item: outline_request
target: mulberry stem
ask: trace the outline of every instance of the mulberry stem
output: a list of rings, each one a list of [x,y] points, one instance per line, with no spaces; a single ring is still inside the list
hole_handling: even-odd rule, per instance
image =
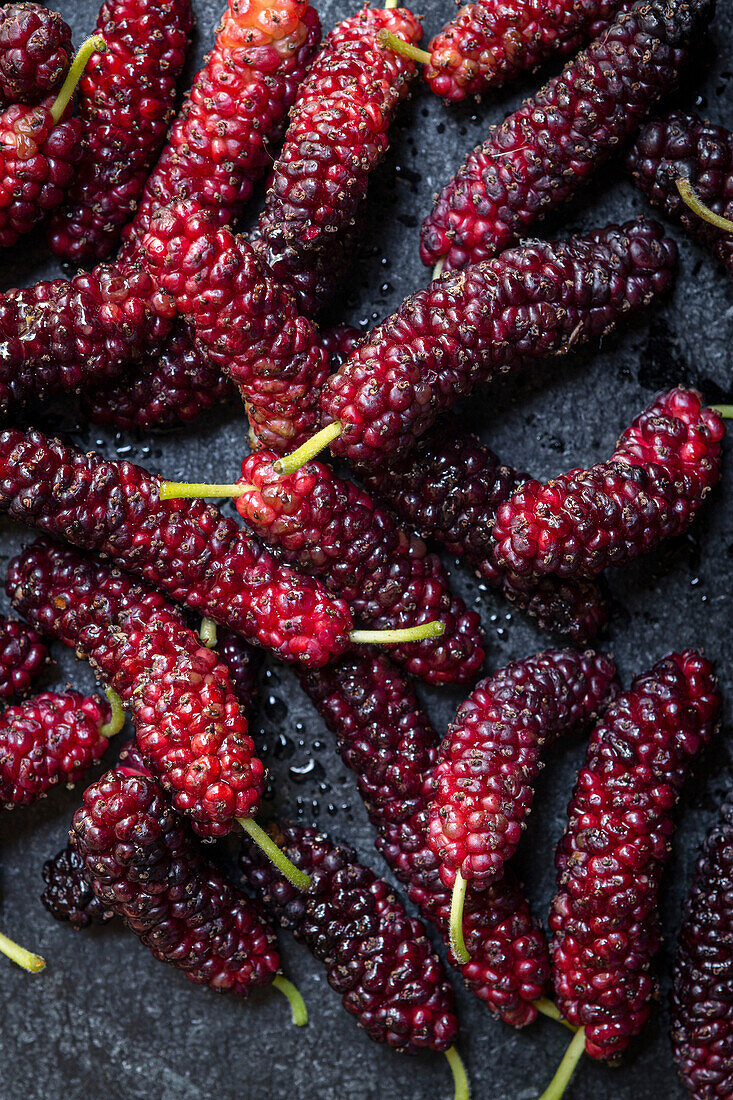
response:
[[[709,406],[713,409],[724,419],[733,419],[733,405],[727,404],[717,405]]]
[[[290,454],[276,461],[273,465],[275,472],[281,475],[287,475],[296,471],[317,455],[341,434],[342,428],[339,421],[335,421],[322,429]]]
[[[434,267],[432,273],[432,279],[433,281],[440,277],[442,273],[445,262],[445,258],[441,257],[437,262]]]
[[[432,60],[430,53],[416,47],[390,32],[386,30],[382,30],[378,32],[377,38],[382,45],[407,58],[414,61],[425,64],[430,64]]]
[[[311,885],[311,880],[309,876],[297,868],[280,849],[263,829],[252,818],[236,818],[243,829],[261,849],[289,882],[297,888],[306,891]]]
[[[562,1097],[576,1067],[585,1050],[585,1033],[584,1028],[579,1028],[567,1049],[563,1058],[550,1084],[539,1100],[558,1100]]]
[[[44,958],[25,949],[10,939],[2,933],[0,933],[0,951],[20,967],[31,973],[37,973],[43,970],[46,966],[46,962]]]
[[[217,625],[215,621],[208,617],[203,617],[201,621],[199,636],[202,642],[207,648],[212,649],[216,647],[217,643]]]
[[[465,964],[469,963],[469,955],[466,948],[463,933],[463,912],[467,883],[459,871],[457,871],[451,900],[450,921],[450,944],[454,955],[460,963]]]
[[[425,623],[405,628],[378,630],[357,629],[350,632],[349,638],[352,643],[359,644],[399,644],[422,641],[427,639],[441,636],[445,630],[445,624],[437,619]]]
[[[733,233],[733,221],[717,214],[701,201],[686,177],[679,177],[675,182],[678,193],[687,206],[699,217],[715,227],[727,233]]]
[[[126,718],[125,711],[120,697],[116,692],[109,688],[105,688],[105,694],[108,700],[111,710],[111,716],[109,721],[100,727],[99,734],[107,740],[121,731],[124,726]]]
[[[567,1020],[561,1013],[553,1001],[545,997],[540,997],[533,1002],[534,1006],[540,1013],[553,1020],[562,1024],[573,1032],[579,1030]]]
[[[254,486],[240,484],[208,483],[191,483],[163,481],[160,486],[159,493],[159,500],[211,497],[225,497],[237,498],[249,491],[256,491]]]
[[[306,1026],[308,1023],[308,1014],[306,1005],[302,996],[296,986],[282,975],[277,975],[271,984],[286,997],[290,1004],[292,1012],[292,1021],[297,1026]]]
[[[63,116],[81,78],[88,62],[93,53],[106,51],[106,43],[103,37],[96,35],[90,37],[84,41],[77,52],[60,91],[50,110],[54,123],[58,123]]]
[[[462,1060],[458,1052],[453,1045],[444,1052],[452,1071],[455,1085],[454,1096],[454,1100],[470,1100],[470,1091],[468,1077]]]

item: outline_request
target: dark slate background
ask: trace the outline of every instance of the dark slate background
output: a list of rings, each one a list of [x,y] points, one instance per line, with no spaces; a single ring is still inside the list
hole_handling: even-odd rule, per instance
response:
[[[39,903],[42,862],[61,848],[82,790],[59,790],[37,807],[3,816],[0,825],[3,930],[48,958],[47,971],[33,978],[0,958],[0,1091],[3,1098],[165,1100],[311,1100],[375,1100],[384,1096],[414,1100],[451,1096],[452,1086],[445,1059],[434,1055],[406,1058],[369,1042],[346,1014],[311,955],[283,936],[284,964],[307,1000],[311,1025],[302,1031],[291,1026],[286,1003],[274,992],[253,995],[249,1004],[191,986],[182,975],[156,962],[134,937],[118,926],[77,934],[54,922]],[[681,247],[680,275],[672,298],[593,350],[516,384],[511,393],[478,395],[461,414],[504,459],[545,477],[605,457],[620,431],[658,389],[682,381],[699,385],[710,400],[732,399],[729,362],[733,310],[730,284],[705,254],[672,226]],[[418,256],[418,228],[436,190],[485,132],[538,83],[538,78],[484,103],[450,110],[420,87],[394,127],[391,151],[375,179],[369,202],[370,222],[336,315],[367,327],[428,280]],[[671,648],[701,645],[715,662],[730,701],[733,637],[728,627],[733,561],[730,468],[690,535],[611,579],[618,606],[604,645],[616,656],[625,682]],[[274,780],[267,812],[316,823],[355,845],[363,858],[384,873],[351,773],[343,767],[324,728],[287,669],[270,666],[264,675],[261,706],[252,725]],[[616,1070],[585,1060],[568,1093],[570,1099],[684,1096],[673,1067],[668,1039],[667,992],[681,901],[689,883],[697,849],[732,778],[728,722],[687,790],[662,898],[665,946],[656,963],[664,993],[646,1030]],[[521,1034],[496,1021],[455,982],[463,1035],[459,1043],[478,1099],[527,1100],[540,1094],[566,1047],[567,1032],[543,1019]],[[80,422],[73,407],[59,406],[46,422],[110,457],[126,456],[174,478],[225,481],[236,476],[247,429],[239,406],[219,410],[188,429],[146,438],[106,433]],[[546,914],[553,887],[553,853],[584,746],[565,744],[544,770],[519,860],[536,913]],[[488,639],[488,669],[535,652],[550,641],[451,560],[455,587],[481,612]],[[731,10],[722,2],[713,37],[680,99],[724,124],[733,114],[730,62]],[[605,168],[600,181],[546,230],[561,233],[627,218],[647,208],[620,173]],[[4,255],[3,288],[59,274],[37,235]],[[46,682],[92,688],[90,672],[58,647]],[[195,64],[211,42],[222,0],[194,0],[198,19]],[[96,0],[69,0],[63,5],[78,42],[94,27]],[[424,692],[437,728],[444,729],[462,696],[460,691]],[[32,536],[4,520],[0,522],[2,565]],[[428,36],[437,31],[453,9],[447,1],[432,0],[423,9]],[[325,0],[318,4],[325,29],[353,9],[343,1]]]

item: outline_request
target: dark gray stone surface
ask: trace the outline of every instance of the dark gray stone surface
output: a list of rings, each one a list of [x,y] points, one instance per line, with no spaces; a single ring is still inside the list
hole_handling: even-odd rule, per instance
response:
[[[375,1100],[382,1097],[422,1100],[451,1095],[450,1071],[442,1058],[430,1055],[409,1059],[378,1047],[357,1030],[307,951],[282,938],[286,967],[309,1003],[310,1026],[300,1031],[290,1026],[286,1003],[273,993],[255,995],[248,1004],[190,986],[180,974],[156,962],[132,935],[115,926],[78,935],[54,923],[39,903],[42,863],[64,844],[69,820],[82,791],[57,791],[41,805],[0,818],[3,930],[48,957],[46,973],[32,978],[0,959],[0,1095],[8,1100],[76,1100],[109,1097],[131,1100]],[[506,460],[547,476],[607,455],[619,432],[658,388],[684,380],[699,384],[710,399],[731,398],[729,355],[733,333],[731,288],[722,272],[674,226],[681,248],[680,276],[670,301],[595,349],[499,396],[481,394],[463,410],[465,417]],[[419,225],[433,193],[485,131],[539,81],[529,79],[523,88],[459,110],[448,110],[422,87],[402,112],[389,155],[371,191],[369,227],[337,313],[366,326],[399,304],[402,297],[427,281],[417,253]],[[604,645],[616,655],[625,681],[672,648],[701,645],[715,662],[730,701],[733,637],[728,623],[733,551],[729,468],[691,535],[611,579],[618,606]],[[364,859],[383,872],[352,776],[344,769],[323,726],[287,670],[272,667],[264,678],[262,705],[253,725],[273,776],[270,811],[318,824],[355,845]],[[691,876],[696,850],[732,777],[727,723],[686,793],[662,899],[665,945],[657,964],[664,994],[645,1033],[615,1070],[586,1061],[568,1092],[568,1100],[680,1096],[667,1037],[667,990],[681,901]],[[546,1020],[519,1034],[497,1022],[455,982],[463,1032],[460,1044],[478,1100],[526,1100],[540,1094],[565,1049],[566,1032]],[[222,481],[236,475],[247,432],[239,407],[218,411],[189,430],[143,438],[117,436],[78,424],[74,409],[61,406],[51,422],[110,457],[125,455],[175,477]],[[558,749],[544,771],[519,859],[536,912],[546,914],[553,887],[553,853],[584,746],[579,742]],[[455,585],[483,616],[489,642],[489,668],[536,651],[550,642],[451,561]],[[681,98],[723,123],[731,120],[731,8],[721,3],[714,40],[698,64],[695,82]],[[646,203],[613,170],[604,170],[596,186],[555,221],[559,234],[643,212]],[[40,234],[2,256],[3,286],[22,285],[58,271],[48,260]],[[47,683],[92,686],[89,671],[57,647]],[[198,18],[197,61],[210,41],[222,0],[194,0]],[[446,728],[462,692],[425,691],[426,703],[439,729]],[[78,42],[94,25],[95,0],[62,3]],[[0,522],[1,565],[32,536],[4,520]],[[429,35],[449,16],[450,6],[432,0],[423,6]],[[341,0],[318,4],[325,28],[352,9]]]

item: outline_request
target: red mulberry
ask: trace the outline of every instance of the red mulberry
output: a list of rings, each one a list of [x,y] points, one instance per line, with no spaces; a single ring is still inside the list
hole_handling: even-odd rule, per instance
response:
[[[340,285],[335,275],[334,250],[348,232],[364,199],[370,175],[387,150],[389,125],[415,74],[415,63],[381,45],[378,34],[387,30],[414,44],[423,34],[419,21],[406,8],[365,8],[337,25],[328,36],[302,84],[292,110],[283,148],[275,166],[258,232],[267,265],[277,281],[292,290],[305,316],[313,316]],[[326,272],[318,287],[317,272]]]
[[[0,616],[0,701],[5,701],[27,693],[32,683],[49,659],[48,648],[38,634],[25,623]]]
[[[547,212],[570,199],[599,166],[635,131],[658,102],[673,90],[693,42],[708,24],[714,9],[714,0],[645,0],[619,16],[597,40],[533,98],[493,130],[486,142],[468,155],[463,166],[437,197],[434,209],[423,223],[421,246],[422,261],[431,266],[444,259],[446,269],[453,270],[490,258],[515,243]]]
[[[663,658],[613,702],[592,735],[569,809],[569,824],[557,852],[558,888],[549,917],[553,936],[553,963],[558,1006],[571,1024],[584,1028],[586,1052],[595,1058],[610,1059],[619,1055],[647,1020],[653,987],[648,967],[659,946],[657,895],[662,868],[668,857],[673,826],[672,811],[692,761],[713,736],[720,700],[711,665],[693,650]]]
[[[723,805],[720,819],[708,835],[701,852],[691,892],[685,904],[674,976],[674,990],[672,1004],[672,1041],[678,1072],[693,1100],[723,1100],[733,1094],[733,894],[733,796],[729,794]]]
[[[3,6],[0,16],[0,97],[9,103],[35,104],[58,90],[68,72],[73,56],[71,29],[58,12],[51,11],[39,4],[23,2]]]
[[[407,451],[441,413],[480,382],[489,382],[532,361],[566,353],[584,339],[600,337],[626,313],[648,305],[669,287],[677,250],[658,224],[641,219],[555,244],[533,240],[486,263],[440,278],[405,301],[397,312],[371,332],[336,374],[327,380],[320,400],[326,430],[324,438],[339,436],[331,445],[334,453],[371,466],[390,454]]]
[[[535,480],[525,483],[499,508],[494,531],[496,563],[521,579],[551,573],[562,577],[593,576],[609,566],[623,564],[657,547],[662,541],[686,530],[721,473],[721,440],[725,432],[723,421],[714,410],[705,408],[698,392],[679,388],[661,393],[622,435],[610,460],[585,470],[576,469],[543,485]]]
[[[46,886],[41,897],[44,906],[56,920],[70,923],[74,929],[79,930],[94,924],[105,924],[115,916],[113,910],[97,898],[84,874],[84,861],[75,848],[68,846],[43,865],[43,876]]]
[[[105,0],[98,17],[96,31],[106,41],[107,51],[95,60],[94,69],[81,81],[78,104],[85,145],[84,157],[62,207],[55,212],[50,222],[49,243],[54,254],[76,263],[104,259],[114,250],[123,228],[134,215],[152,164],[161,150],[175,105],[177,82],[183,67],[193,22],[190,0]]]

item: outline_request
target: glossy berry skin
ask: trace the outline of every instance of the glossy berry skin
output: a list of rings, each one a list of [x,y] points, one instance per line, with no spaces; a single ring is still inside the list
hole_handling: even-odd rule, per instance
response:
[[[711,665],[699,654],[690,650],[664,657],[649,672],[637,677],[629,691],[617,696],[592,734],[568,811],[569,823],[557,851],[558,888],[550,910],[556,1003],[570,1024],[585,1027],[586,1052],[594,1058],[613,1059],[622,1052],[648,1019],[655,984],[648,970],[661,941],[657,903],[661,871],[670,854],[670,840],[674,827],[673,809],[692,762],[714,735],[720,699]]]
[[[554,650],[510,665],[479,683],[458,711],[440,747],[440,756],[433,773],[428,835],[429,845],[441,864],[441,878],[445,885],[452,888],[459,870],[465,880],[490,881],[499,877],[516,849],[533,800],[535,779],[542,766],[541,756],[546,745],[559,736],[570,734],[590,724],[617,691],[615,664],[608,658],[592,651]]]
[[[372,331],[335,375],[328,379],[320,397],[324,424],[338,419],[343,432],[331,446],[333,453],[367,465],[407,452],[443,412],[478,384],[492,381],[534,361],[566,353],[587,339],[601,337],[625,314],[647,306],[670,285],[677,249],[656,223],[639,218],[621,227],[613,226],[559,243],[530,241],[470,270],[444,275],[405,300],[398,311]]]
[[[733,133],[721,126],[713,125],[696,115],[673,111],[648,123],[627,155],[626,166],[636,185],[654,205],[682,222],[686,229],[708,246],[733,278],[733,241],[730,235],[722,232],[692,212],[681,198],[675,185],[678,178],[689,180],[700,199],[717,214],[730,219],[733,214]]]
[[[691,891],[685,903],[674,971],[671,1033],[674,1056],[680,1078],[693,1100],[723,1100],[733,1094],[733,954],[730,949],[733,936],[733,797],[730,793],[723,804],[719,820],[709,833],[701,850]]]
[[[342,324],[321,330],[320,336],[322,344],[328,353],[332,371],[338,370],[353,352],[363,338],[365,334],[362,330],[347,324]]]
[[[645,0],[624,13],[560,74],[492,131],[486,142],[470,153],[452,180],[443,188],[422,227],[421,258],[429,267],[444,258],[446,270],[455,270],[491,258],[512,245],[547,213],[572,198],[584,182],[633,134],[656,105],[673,91],[692,44],[713,16],[714,0]]]
[[[114,250],[123,229],[135,213],[151,167],[160,152],[175,106],[177,88],[194,22],[190,0],[104,0],[94,32],[104,37],[107,49],[103,54],[95,55],[91,67],[81,81],[77,102],[84,130],[85,155],[63,205],[55,211],[49,226],[48,243],[57,256],[76,264],[104,259]]]
[[[74,847],[68,846],[43,865],[43,876],[46,886],[41,896],[42,904],[56,920],[69,923],[76,930],[106,923],[114,917],[113,910],[97,898],[85,876],[83,860]]]
[[[501,463],[497,455],[472,435],[462,431],[457,422],[451,421],[427,433],[403,459],[385,465],[362,469],[361,475],[367,487],[385,501],[407,525],[425,539],[437,541],[450,553],[466,560],[481,578],[500,591],[515,606],[536,620],[543,629],[567,637],[577,644],[585,643],[597,635],[607,622],[608,601],[597,584],[589,581],[562,581],[548,577],[524,586],[497,566],[493,558],[493,531],[497,509],[529,476]]]
[[[134,365],[132,370],[104,386],[94,388],[82,394],[82,406],[85,414],[94,423],[127,431],[171,428],[190,423],[203,413],[220,404],[239,403],[234,385],[218,368],[195,348],[188,326],[178,320],[162,351],[155,349]]]
[[[496,563],[521,579],[553,574],[563,577],[592,577],[611,565],[621,565],[657,548],[663,541],[688,529],[706,496],[719,479],[721,467],[721,441],[726,431],[719,413],[705,407],[697,391],[679,388],[661,393],[621,436],[610,460],[585,470],[575,469],[545,484],[528,480],[499,508],[493,533]]]
[[[34,680],[49,660],[48,648],[37,632],[25,623],[0,616],[0,701],[4,702],[27,694]]]
[[[291,115],[282,150],[276,162],[263,213],[258,224],[265,260],[275,279],[293,291],[302,312],[312,317],[339,288],[338,263],[333,263],[335,248],[348,232],[365,197],[370,176],[386,152],[390,123],[416,72],[416,64],[379,43],[376,35],[384,29],[413,44],[420,40],[422,29],[417,18],[406,8],[364,7],[331,30],[300,88]]]
[[[60,88],[73,58],[72,36],[70,28],[59,13],[35,3],[24,2],[4,5],[0,14],[0,98],[8,103],[36,104]]]
[[[460,8],[457,14],[431,41],[428,48],[432,61],[425,67],[425,77],[432,91],[449,102],[458,102],[471,95],[477,95],[515,80],[551,58],[572,53],[604,31],[620,9],[627,10],[635,0],[521,0],[477,0]]]
[[[160,344],[171,328],[175,314],[174,303],[158,289],[150,275],[134,264],[109,265],[100,264],[90,272],[81,272],[68,281],[61,279],[38,283],[27,289],[9,291],[0,298],[0,414],[4,417],[17,406],[52,397],[62,391],[78,391],[93,384],[102,384],[119,374],[146,351]]]
[[[357,775],[359,790],[378,835],[375,844],[426,920],[434,924],[448,948],[451,893],[441,882],[439,862],[428,845],[427,829],[432,770],[437,758],[439,740],[419,702],[412,684],[384,654],[350,655],[324,669],[301,676],[302,685],[333,733],[343,760]],[[508,865],[501,880],[482,889],[468,883],[464,909],[464,934],[471,958],[468,964],[460,965],[449,950],[447,959],[462,975],[467,986],[491,1012],[513,1026],[524,1026],[538,1015],[533,1002],[546,991],[550,973],[549,952],[541,929],[535,922],[519,882]]]
[[[82,122],[76,118],[67,118],[56,123],[50,111],[56,97],[52,95],[34,107],[15,103],[0,113],[0,247],[11,247],[62,201],[84,152]]]
[[[180,313],[192,325],[200,351],[235,382],[246,404],[251,427],[259,445],[286,454],[310,437],[318,426],[318,393],[330,371],[329,359],[314,325],[298,313],[290,293],[263,272],[249,243],[226,228],[215,229],[210,215],[203,213],[192,202],[174,205],[156,217],[142,245],[150,272],[176,303]]]
[[[215,650],[218,657],[227,669],[232,686],[241,707],[249,717],[259,690],[259,672],[262,661],[262,651],[251,646],[238,635],[231,631],[218,629]]]
[[[123,255],[134,255],[157,210],[179,200],[190,200],[212,214],[221,227],[236,220],[251,196],[255,183],[272,166],[270,144],[279,141],[282,126],[321,37],[318,16],[305,0],[289,0],[276,4],[269,0],[230,0],[217,32],[215,45],[197,76],[172,129],[157,165],[147,182],[136,216],[124,233]]]
[[[236,507],[249,526],[287,565],[321,579],[328,589],[346,600],[357,620],[382,629],[401,628],[435,620],[443,621],[446,631],[438,638],[389,649],[392,656],[416,675],[433,684],[472,682],[484,659],[479,615],[467,609],[462,599],[451,592],[448,576],[438,556],[428,552],[423,541],[398,525],[390,512],[376,504],[366,491],[334,473],[328,465],[314,460],[287,477],[279,475],[272,469],[277,454],[262,450],[245,458],[239,484],[252,487],[236,499]]]
[[[159,501],[160,478],[131,463],[108,461],[33,431],[26,433],[10,430],[0,433],[0,510],[57,538],[109,556],[115,564],[160,589],[201,616],[209,617],[289,662],[319,666],[346,650],[353,621],[347,605],[329,594],[317,580],[292,573],[215,507],[196,500]]]
[[[7,584],[14,605],[26,608],[30,620],[87,659],[130,709],[140,750],[151,773],[162,782],[176,809],[190,818],[194,830],[207,839],[222,836],[236,827],[235,818],[256,815],[262,793],[265,772],[247,732],[247,720],[238,704],[226,669],[161,595],[96,561],[41,539],[10,563]]]
[[[311,876],[311,887],[304,893],[292,887],[252,844],[246,844],[240,860],[243,871],[268,914],[293,933],[327,968],[328,983],[342,996],[342,1004],[374,1041],[385,1043],[399,1051],[416,1052],[426,1048],[444,1052],[454,1043],[458,1030],[450,984],[419,920],[410,918],[390,885],[359,861],[353,848],[335,844],[315,828],[285,827],[276,838],[294,864]]]
[[[100,728],[110,717],[109,705],[98,696],[85,697],[78,692],[69,691],[65,694],[43,693],[8,708],[0,716],[0,804],[6,809],[30,804],[42,797],[58,782],[77,783],[90,766],[102,756],[109,742],[100,733]]]
[[[85,874],[100,902],[121,918],[158,959],[180,968],[193,983],[245,997],[254,986],[271,984],[280,965],[274,934],[255,902],[229,884],[196,844],[181,816],[174,811],[155,779],[142,775],[123,775],[112,770],[85,791],[83,803],[72,820],[71,844],[83,861]]]

